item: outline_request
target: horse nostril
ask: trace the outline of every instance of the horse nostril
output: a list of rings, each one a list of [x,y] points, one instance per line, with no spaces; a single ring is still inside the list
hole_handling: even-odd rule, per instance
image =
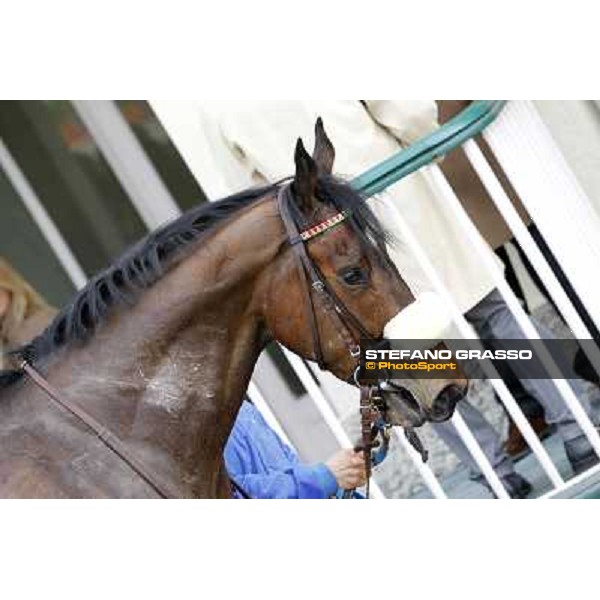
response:
[[[462,388],[457,385],[449,385],[440,392],[434,402],[432,410],[434,416],[444,419],[449,418],[458,402],[464,398],[465,392]]]

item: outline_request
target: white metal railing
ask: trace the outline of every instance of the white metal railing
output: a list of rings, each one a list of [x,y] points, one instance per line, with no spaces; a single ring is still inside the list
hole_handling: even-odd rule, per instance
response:
[[[156,169],[148,157],[118,108],[114,102],[105,100],[97,101],[73,101],[73,106],[83,122],[134,205],[143,222],[151,230],[179,215],[180,211],[176,203]]]
[[[467,322],[448,289],[424,250],[417,237],[412,231],[393,202],[386,199],[386,204],[389,210],[388,218],[392,220],[396,229],[400,234],[401,238],[408,246],[418,264],[435,291],[444,301],[453,320],[460,334],[466,339],[477,339],[478,337],[472,326]],[[507,493],[489,461],[481,449],[477,441],[471,433],[460,414],[456,412],[453,418],[453,423],[459,435],[475,461],[477,465],[498,497],[507,497]],[[498,380],[500,389],[504,384],[502,380]],[[500,392],[510,395],[507,389]]]
[[[499,119],[484,132],[486,139],[527,209],[597,327],[600,321],[600,287],[595,278],[591,278],[582,266],[596,263],[600,257],[600,219],[536,110],[530,101],[509,102]],[[473,141],[465,144],[465,152],[499,210],[538,274],[543,280],[549,292],[574,335],[580,339],[588,339],[592,337],[535,242],[523,224],[493,173]],[[555,380],[564,400],[597,453],[600,455],[600,436],[565,380]],[[582,346],[593,365],[599,364],[599,351],[592,344]],[[574,480],[556,486],[551,495],[574,484]],[[520,306],[516,311],[520,320],[525,316]]]
[[[462,226],[466,237],[472,245],[473,250],[478,253],[487,266],[488,270],[493,276],[497,287],[523,332],[531,340],[537,340],[541,338],[530,318],[526,313],[505,279],[488,247],[481,237],[477,229],[456,197],[438,167],[432,166],[430,170],[435,184],[448,202],[448,206]],[[552,379],[554,384],[583,431],[588,437],[597,452],[600,456],[600,437],[594,426],[585,412],[567,381],[563,379]],[[548,372],[560,372],[551,356],[540,347],[540,359],[544,365],[548,367]]]
[[[267,423],[287,445],[293,448],[294,447],[292,443],[271,409],[260,390],[254,381],[250,381],[247,392],[252,402],[262,415]]]

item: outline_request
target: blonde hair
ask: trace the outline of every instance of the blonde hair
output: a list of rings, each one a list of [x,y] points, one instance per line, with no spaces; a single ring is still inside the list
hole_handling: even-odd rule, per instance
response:
[[[4,345],[17,330],[22,326],[26,319],[42,310],[51,310],[51,308],[41,295],[36,292],[15,269],[10,266],[8,262],[0,257],[0,290],[7,290],[10,295],[10,301],[6,314],[0,318],[0,370],[3,363],[2,353]]]

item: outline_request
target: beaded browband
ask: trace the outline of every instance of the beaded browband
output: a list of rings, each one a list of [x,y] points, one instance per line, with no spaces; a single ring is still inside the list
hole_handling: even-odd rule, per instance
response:
[[[300,234],[300,238],[305,242],[322,234],[343,222],[350,214],[350,210],[345,210],[314,226],[306,230]]]

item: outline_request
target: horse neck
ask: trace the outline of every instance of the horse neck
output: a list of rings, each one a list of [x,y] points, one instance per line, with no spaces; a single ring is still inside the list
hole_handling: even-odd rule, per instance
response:
[[[242,211],[200,243],[195,250],[141,296],[135,307],[115,313],[83,348],[70,350],[54,361],[51,370],[53,383],[143,455],[152,468],[191,486],[195,495],[214,495],[215,478],[220,471],[222,452],[265,339],[262,329],[256,284],[277,254],[281,245],[282,230],[279,221],[273,218],[273,203],[262,203]]]

